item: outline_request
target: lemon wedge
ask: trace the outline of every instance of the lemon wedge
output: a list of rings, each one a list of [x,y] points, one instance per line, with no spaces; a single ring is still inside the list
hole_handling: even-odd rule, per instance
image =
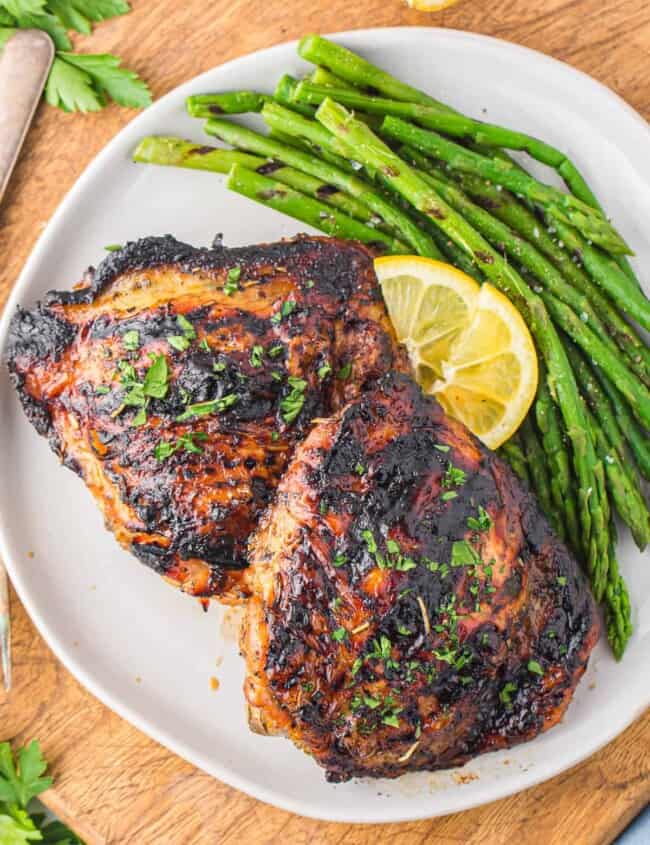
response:
[[[536,392],[538,377],[537,355],[528,328],[516,307],[488,282],[482,285],[452,266],[431,259],[414,256],[388,256],[376,260],[375,267],[389,313],[399,340],[406,346],[418,381],[426,393],[434,395],[449,414],[462,422],[490,448],[495,449],[515,433],[530,408]]]

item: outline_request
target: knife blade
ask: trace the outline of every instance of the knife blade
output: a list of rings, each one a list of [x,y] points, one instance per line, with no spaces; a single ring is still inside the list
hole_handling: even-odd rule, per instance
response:
[[[47,33],[39,30],[18,30],[5,44],[0,54],[0,198],[1,202],[43,90],[54,56],[54,45]],[[10,612],[7,573],[0,561],[0,661],[2,668],[4,690],[8,693],[11,687],[11,671],[10,648],[11,643]]]

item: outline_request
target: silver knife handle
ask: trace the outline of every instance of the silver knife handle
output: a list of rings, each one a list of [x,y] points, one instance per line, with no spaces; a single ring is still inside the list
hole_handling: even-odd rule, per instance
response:
[[[4,193],[24,139],[39,101],[54,55],[54,46],[50,37],[45,32],[38,30],[20,30],[9,39],[0,53],[0,202]]]

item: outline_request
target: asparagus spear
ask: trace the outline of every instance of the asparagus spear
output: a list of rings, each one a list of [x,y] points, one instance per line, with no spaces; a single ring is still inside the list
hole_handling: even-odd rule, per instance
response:
[[[628,590],[620,572],[615,552],[616,536],[616,527],[613,520],[610,526],[611,543],[609,560],[608,577],[605,593],[605,617],[608,639],[617,660],[621,659],[632,633],[631,612],[631,605]]]
[[[597,378],[610,401],[620,428],[624,433],[633,453],[638,467],[644,478],[650,481],[650,441],[646,432],[641,429],[630,412],[626,403],[614,385],[605,375],[597,366],[594,371]]]
[[[314,84],[327,86],[340,89],[355,90],[355,86],[348,83],[344,80],[323,67],[317,66],[310,75],[309,77]]]
[[[206,118],[227,114],[238,114],[250,112],[259,112],[266,101],[270,99],[267,95],[252,91],[235,91],[213,94],[191,95],[186,100],[186,108],[191,117]]]
[[[527,460],[519,441],[519,438],[515,435],[499,447],[498,452],[505,458],[519,478],[526,482],[530,488],[531,485],[531,478],[528,469]]]
[[[612,404],[598,381],[592,369],[578,349],[567,338],[566,343],[567,353],[583,396],[587,402],[589,407],[599,422],[610,446],[615,449],[632,482],[639,488],[638,482],[624,435],[617,420]]]
[[[629,404],[635,416],[643,426],[650,429],[650,391],[629,371],[625,365],[576,315],[570,308],[553,296],[542,293],[541,295],[551,316],[591,360],[595,361],[614,382]]]
[[[227,187],[249,198],[302,221],[333,236],[361,241],[383,252],[399,254],[403,251],[403,244],[381,231],[368,227],[337,210],[307,196],[283,184],[244,167],[239,164],[234,164],[229,172],[226,183]]]
[[[288,74],[284,74],[277,83],[274,93],[274,99],[288,108],[307,116],[313,116],[315,110],[311,107],[302,105],[292,102],[292,97],[293,91],[299,80]]]
[[[541,434],[543,447],[548,461],[550,494],[554,509],[559,514],[563,514],[563,523],[566,527],[566,532],[560,535],[567,539],[577,555],[581,556],[580,535],[575,500],[570,492],[573,485],[570,464],[561,424],[547,384],[545,373],[541,374],[534,409],[537,425]]]
[[[353,118],[344,108],[330,100],[325,100],[317,112],[317,119],[344,143],[362,164],[380,171],[413,206],[428,216],[459,246],[475,259],[485,275],[519,307],[533,333],[539,350],[547,365],[550,390],[562,413],[565,426],[573,447],[574,468],[577,480],[583,544],[594,588],[602,595],[607,573],[608,523],[605,518],[606,494],[598,476],[602,474],[602,466],[596,454],[584,408],[580,401],[575,380],[564,349],[541,300],[506,261],[410,167],[366,126]]]
[[[586,323],[611,350],[613,354],[617,354],[618,350],[587,297],[567,283],[560,272],[531,244],[517,235],[506,225],[483,208],[472,203],[459,188],[450,183],[437,168],[431,167],[429,173],[421,172],[420,177],[429,184],[458,212],[495,246],[507,252],[512,259],[519,262],[534,274],[541,283],[581,315],[581,320]]]
[[[368,207],[330,184],[275,161],[241,152],[205,146],[173,137],[148,136],[142,139],[133,154],[133,160],[137,162],[189,168],[227,174],[235,163],[267,176],[272,174],[274,179],[320,201],[339,209],[348,215],[372,227],[378,227],[392,234]]]
[[[585,268],[594,281],[603,288],[620,309],[634,319],[647,330],[650,330],[650,302],[634,281],[606,254],[589,243],[577,232],[560,220],[553,221],[560,237],[569,250],[579,257]]]
[[[586,298],[566,283],[556,268],[530,244],[517,236],[504,224],[467,199],[460,190],[450,185],[446,181],[426,173],[420,173],[419,178],[428,185],[432,185],[441,197],[492,244],[505,250],[511,258],[526,267],[553,295],[539,291],[548,309],[557,322],[578,344],[612,376],[640,421],[650,428],[650,392],[627,367],[618,355],[616,347]]]
[[[447,162],[454,168],[490,179],[542,206],[555,219],[569,223],[581,231],[588,239],[600,244],[613,253],[630,253],[629,249],[621,237],[607,221],[601,213],[571,195],[541,183],[509,162],[483,156],[444,138],[437,133],[414,125],[392,116],[387,116],[382,123],[381,134],[396,141],[412,146],[433,157]]]
[[[541,443],[530,416],[523,421],[519,430],[532,485],[543,511],[551,523],[558,536],[564,537],[565,533],[563,521],[561,515],[563,511],[555,508],[552,498],[550,480],[544,452]]]
[[[588,297],[594,310],[628,360],[631,367],[646,384],[650,386],[650,350],[634,329],[618,312],[610,300],[563,248],[554,241],[551,235],[532,213],[510,193],[481,178],[468,174],[453,171],[452,175],[466,193],[531,243],[551,261],[572,286]],[[432,164],[424,155],[410,148],[406,148],[405,156],[415,162],[419,168],[426,171]]]
[[[407,85],[349,50],[317,35],[309,35],[301,40],[298,50],[300,55],[305,59],[317,64],[321,62],[343,79],[355,87],[374,89],[388,98],[437,107],[438,111],[459,114],[456,110],[419,90]],[[602,210],[598,200],[577,168],[570,159],[565,157],[556,169],[574,195],[591,207]],[[626,274],[641,288],[633,270],[623,255],[616,255],[615,260]],[[499,149],[486,150],[482,146],[474,145],[474,149],[478,151],[491,152],[492,156],[513,161]],[[312,82],[317,83],[318,79],[314,78]]]
[[[597,452],[604,465],[608,490],[620,517],[629,527],[639,549],[643,550],[650,541],[650,516],[644,500],[641,494],[631,481],[622,464],[616,450],[611,447],[601,427],[592,412],[587,409],[587,413],[595,440]]]
[[[385,199],[370,185],[353,174],[347,173],[314,156],[254,132],[244,127],[222,119],[207,120],[205,131],[232,145],[256,154],[275,159],[332,185],[352,196],[365,205],[398,233],[399,238],[409,244],[418,254],[441,259],[441,254],[431,237],[425,233],[412,221],[410,217]]]

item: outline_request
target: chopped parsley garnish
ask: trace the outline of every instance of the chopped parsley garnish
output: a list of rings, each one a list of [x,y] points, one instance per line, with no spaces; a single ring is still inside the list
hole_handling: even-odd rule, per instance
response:
[[[512,682],[507,682],[500,691],[499,695],[499,699],[509,710],[512,705],[512,694],[516,692],[518,688],[516,684]]]
[[[542,667],[538,661],[534,660],[529,660],[527,667],[529,672],[542,676],[544,675],[544,671]]]
[[[239,288],[239,282],[241,275],[241,267],[233,267],[228,272],[223,288],[224,293],[228,296],[232,296]]]
[[[360,533],[362,537],[366,543],[367,549],[371,555],[375,555],[377,552],[377,545],[373,535],[370,530],[364,530]]]
[[[133,329],[125,332],[122,337],[122,341],[125,349],[129,351],[135,351],[139,349],[140,343],[139,334],[138,330]]]
[[[557,583],[561,586],[565,586],[567,582],[567,578],[564,576],[558,576],[556,579]]]
[[[220,398],[190,405],[186,407],[184,412],[176,418],[176,422],[182,422],[197,416],[203,416],[214,413],[221,413],[236,404],[239,397],[235,394],[226,394]]]
[[[305,282],[305,286],[308,290],[309,289],[313,288],[315,284],[314,280],[310,279]]]
[[[102,384],[95,386],[95,394],[98,395],[105,395],[109,393],[110,393],[110,387],[106,385],[100,385]]]
[[[105,251],[111,252],[118,251],[123,248],[123,244],[114,243],[113,244],[109,244],[104,246]]]
[[[194,340],[196,337],[196,332],[191,322],[182,314],[177,314],[177,322],[185,337],[186,337],[190,340]]]
[[[282,374],[278,371],[272,371],[271,373],[271,377],[276,381],[282,381]]]
[[[452,547],[451,562],[452,567],[469,566],[476,566],[482,562],[479,555],[469,542],[464,540],[454,542]]]
[[[297,307],[297,303],[293,300],[286,300],[283,301],[279,311],[272,315],[271,322],[278,325],[283,319],[291,315]]]
[[[340,380],[346,380],[351,376],[352,366],[351,362],[348,362],[342,366],[339,370],[336,377]]]
[[[217,373],[225,371],[227,365],[223,362],[214,362],[212,367],[213,371],[213,372]]]
[[[381,706],[381,700],[369,695],[363,695],[363,702],[367,707],[371,709],[375,709]]]
[[[398,633],[402,635],[403,636],[410,636],[412,635],[412,631],[404,626],[398,623],[397,628]]]
[[[324,380],[332,371],[332,368],[329,362],[324,364],[318,369],[317,373],[320,380]]]
[[[151,398],[163,398],[167,395],[169,371],[165,355],[151,353],[150,358],[152,362],[145,375],[142,383],[137,380],[137,374],[133,365],[125,361],[118,362],[118,366],[121,372],[120,382],[128,389],[120,407],[112,413],[115,418],[127,407],[138,407],[139,411],[132,420],[132,425],[137,426],[143,425],[147,420],[146,411]]]
[[[211,351],[208,342],[206,338],[204,338],[200,341],[199,346],[199,348],[204,351],[209,353]]]
[[[449,463],[446,471],[443,477],[442,484],[443,487],[447,488],[456,486],[457,487],[465,483],[467,477],[465,471]]]
[[[399,721],[398,716],[391,712],[382,718],[382,723],[385,725],[397,728],[399,727]]]
[[[449,501],[454,499],[459,495],[454,491],[446,491],[446,492],[442,494],[440,498],[441,498],[442,501]]]
[[[263,347],[260,345],[254,345],[251,351],[250,358],[250,363],[252,367],[258,368],[262,366],[264,351]]]
[[[331,635],[332,639],[338,642],[343,641],[347,636],[347,630],[343,627],[339,627],[333,631]]]
[[[271,440],[275,442],[279,440],[279,434],[277,431],[273,431],[271,434]]]
[[[291,423],[296,419],[303,407],[305,400],[304,392],[307,386],[307,382],[303,379],[291,376],[287,380],[291,388],[291,392],[281,400],[280,405],[281,414],[286,423]]]
[[[203,432],[190,432],[190,433],[182,435],[173,443],[165,441],[157,444],[154,450],[154,455],[158,461],[164,461],[180,449],[190,453],[202,454],[203,450],[193,441],[204,441],[208,439],[208,435]]]
[[[373,658],[387,660],[391,657],[392,644],[389,638],[382,634],[378,640],[374,638],[371,651],[367,654],[368,658]]]
[[[435,445],[434,443],[434,448],[439,451],[445,453],[450,451],[450,446],[436,443]]]
[[[363,663],[363,658],[356,658],[351,668],[351,676],[354,677],[359,671],[362,667]]]
[[[366,470],[365,466],[360,463],[357,463],[354,469],[356,474],[360,476],[362,476],[365,474]]]
[[[277,357],[282,353],[284,348],[282,344],[277,344],[271,347],[270,347],[267,354],[271,359],[275,359]]]
[[[344,565],[347,561],[347,557],[341,552],[337,552],[333,558],[332,563],[335,568],[338,568]]]
[[[479,532],[488,531],[492,526],[492,521],[486,510],[481,506],[479,506],[478,511],[479,515],[478,518],[472,517],[468,517],[467,522],[468,527],[473,530]]]
[[[327,504],[322,498],[319,504],[319,513],[324,516],[328,514],[329,508]]]
[[[190,345],[190,341],[186,336],[182,335],[173,335],[167,337],[168,343],[175,349],[181,352],[185,351]]]

